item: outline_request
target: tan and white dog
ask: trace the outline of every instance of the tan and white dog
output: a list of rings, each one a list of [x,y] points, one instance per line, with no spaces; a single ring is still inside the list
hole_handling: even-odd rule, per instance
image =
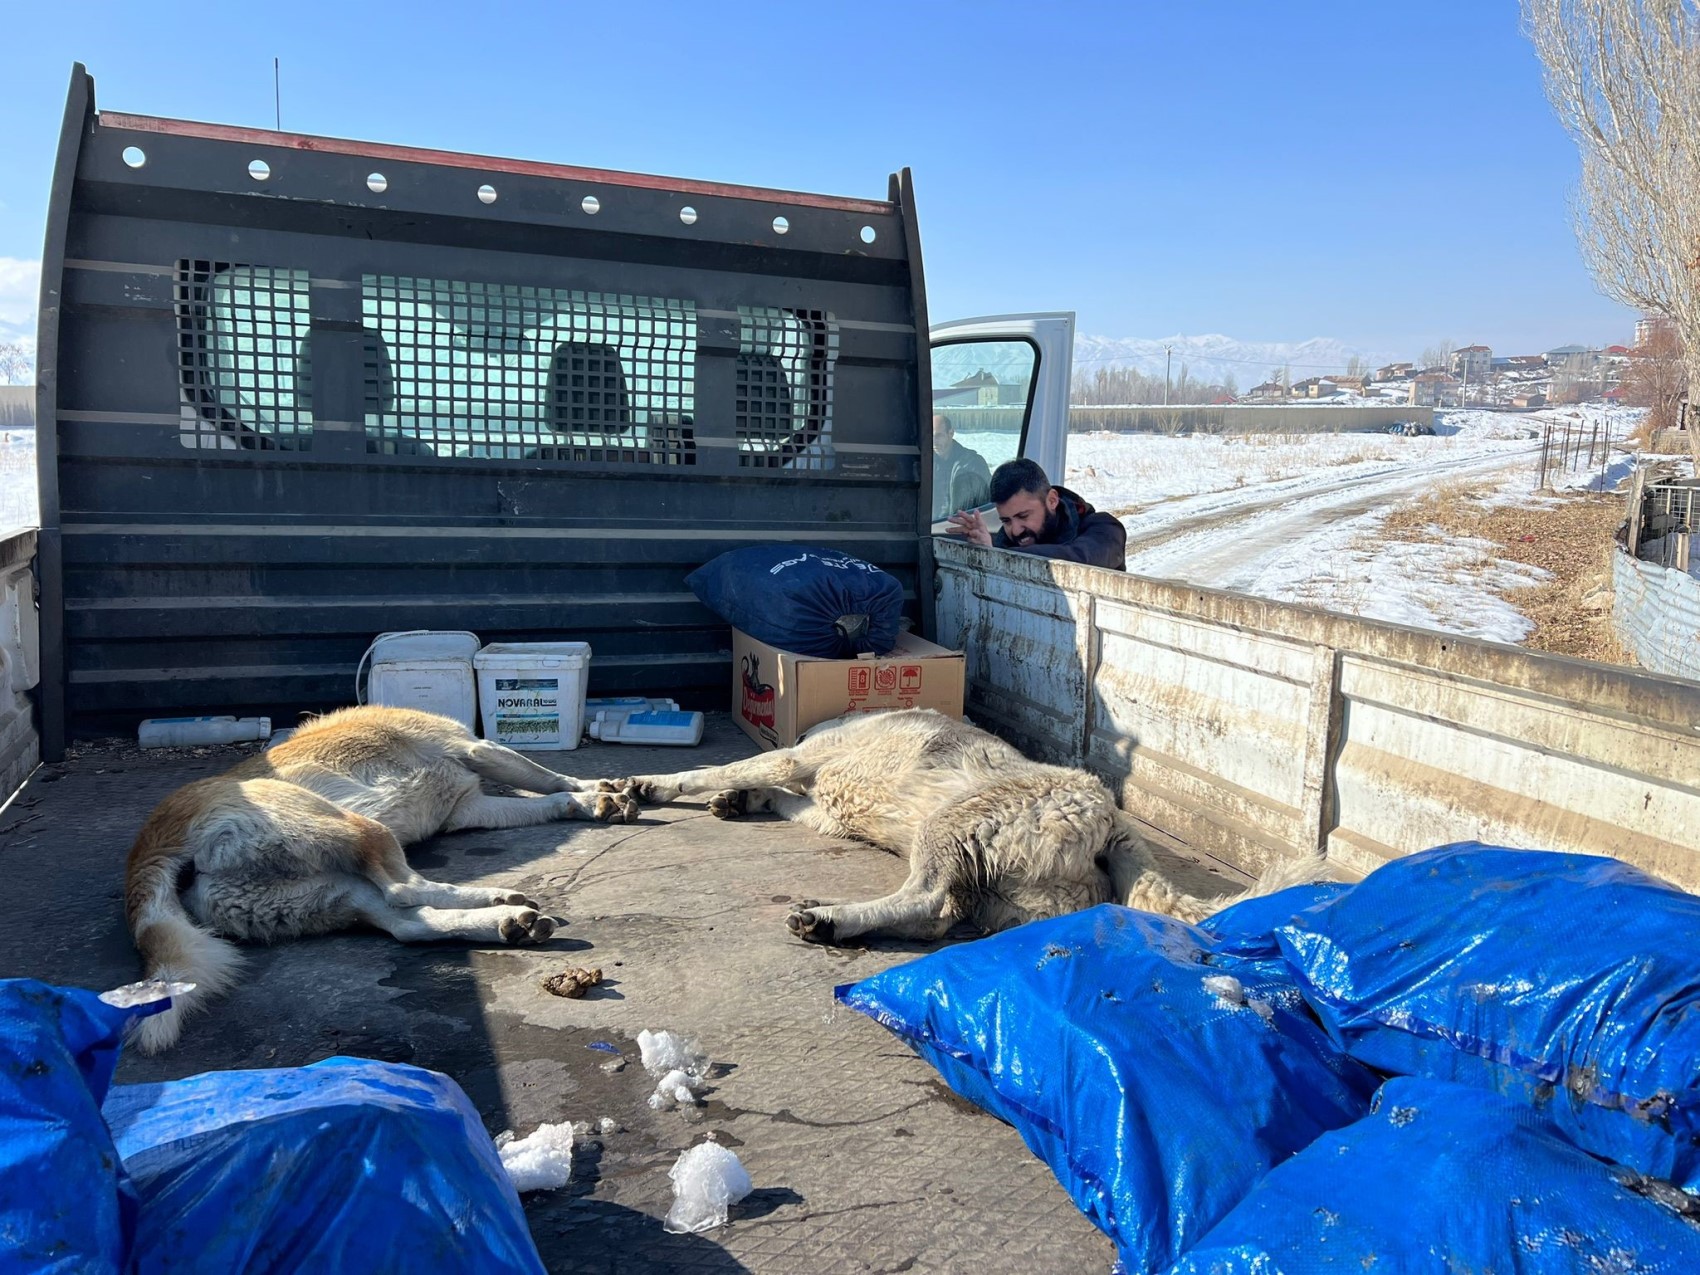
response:
[[[1033,762],[997,736],[930,710],[900,710],[844,717],[814,728],[799,745],[729,765],[631,780],[638,799],[663,803],[684,794],[711,795],[709,811],[722,819],[768,810],[827,835],[861,840],[908,859],[909,877],[897,892],[874,901],[831,905],[799,903],[786,919],[791,932],[808,941],[829,944],[861,936],[936,940],[961,920],[990,932],[1111,901],[1196,922],[1228,903],[1325,876],[1319,857],[1279,866],[1242,896],[1202,899],[1177,888],[1160,870],[1147,842],[1101,781],[1083,771]]]
[[[637,804],[610,781],[583,781],[560,775],[501,745],[477,739],[452,719],[410,710],[368,706],[335,712],[305,723],[292,737],[215,777],[188,784],[161,801],[144,825],[129,855],[126,880],[126,917],[149,976],[196,985],[168,1011],[143,1020],[138,1029],[139,1045],[149,1053],[176,1043],[183,1013],[236,982],[241,956],[227,938],[264,943],[369,924],[400,940],[522,944],[549,939],[556,923],[520,893],[428,881],[409,866],[402,848],[439,832],[522,827],[578,817],[625,823],[636,817]],[[507,797],[485,794],[485,780],[545,796]]]

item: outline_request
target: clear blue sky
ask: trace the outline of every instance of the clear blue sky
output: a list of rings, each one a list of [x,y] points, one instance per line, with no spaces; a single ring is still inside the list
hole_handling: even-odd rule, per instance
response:
[[[915,170],[933,317],[1028,309],[1076,309],[1082,332],[1123,338],[1216,332],[1263,341],[1327,336],[1404,358],[1444,336],[1509,352],[1628,340],[1633,315],[1597,294],[1579,259],[1565,204],[1578,168],[1574,147],[1550,115],[1513,0],[1281,0],[1029,4],[859,3],[365,3],[213,4],[65,2],[12,7],[0,82],[0,258],[39,258],[46,193],[69,64],[86,62],[105,108],[259,126],[272,124],[272,56],[281,56],[285,129],[834,193],[884,197],[886,174],[905,163]]]

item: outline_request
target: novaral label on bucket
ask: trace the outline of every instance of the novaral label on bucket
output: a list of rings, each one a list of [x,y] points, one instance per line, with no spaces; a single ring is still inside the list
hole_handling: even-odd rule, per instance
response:
[[[560,694],[559,679],[551,677],[495,678],[496,701],[494,708],[497,741],[505,744],[524,743],[558,743],[561,737]]]
[[[591,648],[586,643],[566,641],[533,643],[489,643],[474,656],[484,737],[513,749],[571,750],[579,746],[583,722]]]

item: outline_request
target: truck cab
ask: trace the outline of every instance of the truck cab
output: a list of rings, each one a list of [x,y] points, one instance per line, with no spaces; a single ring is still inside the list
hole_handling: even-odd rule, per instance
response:
[[[979,457],[988,473],[1007,460],[1022,456],[1036,461],[1056,484],[1064,481],[1075,319],[1073,312],[978,317],[935,324],[931,328],[932,429],[943,418],[955,444]],[[949,490],[950,472],[942,466],[935,446],[932,508],[934,534],[941,534],[954,505],[970,487]],[[983,493],[973,507],[990,506]]]

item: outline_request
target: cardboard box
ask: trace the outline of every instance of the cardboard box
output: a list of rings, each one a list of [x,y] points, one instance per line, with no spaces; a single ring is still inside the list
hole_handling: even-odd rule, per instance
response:
[[[895,650],[886,656],[836,660],[807,656],[769,646],[734,628],[733,633],[733,717],[764,750],[790,747],[812,726],[849,713],[901,708],[931,708],[959,719],[963,716],[965,665],[963,652],[949,651],[912,634],[902,634]]]

